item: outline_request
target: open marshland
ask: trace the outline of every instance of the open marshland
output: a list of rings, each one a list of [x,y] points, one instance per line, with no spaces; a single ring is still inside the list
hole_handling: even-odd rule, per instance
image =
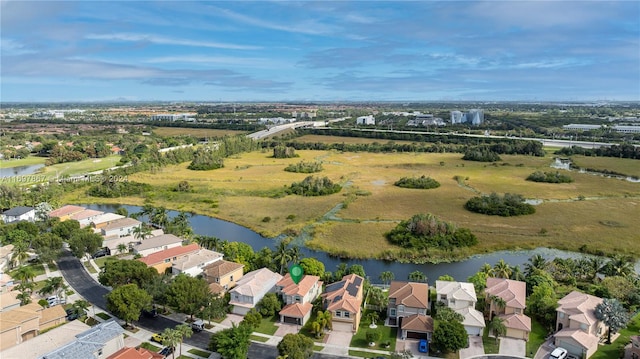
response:
[[[529,182],[524,179],[534,171],[557,171],[550,167],[554,157],[504,156],[497,164],[463,161],[459,153],[380,153],[321,151],[297,151],[299,158],[273,159],[270,152],[253,152],[225,159],[225,168],[209,171],[192,171],[187,169],[188,163],[162,168],[153,173],[147,172],[130,175],[129,180],[151,184],[156,188],[142,197],[116,199],[117,203],[142,204],[145,200],[155,205],[209,215],[237,223],[269,236],[285,233],[303,238],[308,246],[334,253],[356,257],[383,257],[400,249],[388,244],[383,235],[399,222],[419,213],[432,213],[442,219],[470,229],[480,239],[478,245],[456,255],[466,255],[503,249],[530,248],[545,246],[578,251],[624,253],[640,256],[640,224],[637,219],[640,212],[640,183],[575,172],[567,172],[575,181],[571,183],[557,184]],[[529,199],[539,201],[534,215],[516,217],[488,216],[469,212],[462,207],[470,197],[492,193],[518,193]],[[284,167],[303,161],[322,161],[324,171],[313,175],[325,176],[343,185],[342,192],[328,196],[304,197],[284,194],[284,189],[293,182],[302,181],[308,174],[285,172]],[[575,161],[582,167],[607,169],[631,175],[640,174],[640,164],[637,160],[582,157],[576,156]],[[399,178],[423,175],[435,178],[442,186],[428,190],[409,189],[393,186]],[[80,192],[69,195],[68,200],[78,203],[95,202],[114,202],[101,199],[88,199]],[[189,181],[191,192],[173,191],[180,181]]]

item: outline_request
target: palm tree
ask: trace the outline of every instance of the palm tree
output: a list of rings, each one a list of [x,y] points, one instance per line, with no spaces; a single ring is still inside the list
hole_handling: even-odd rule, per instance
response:
[[[140,224],[139,226],[135,227],[134,227],[132,232],[135,239],[141,241],[151,236],[152,231],[150,227],[144,224]]]
[[[597,274],[598,273],[602,270],[605,264],[604,260],[600,257],[591,257],[588,262],[589,268],[587,271],[588,274],[591,280],[595,279]]]
[[[167,346],[169,346],[173,348],[182,340],[182,335],[178,330],[171,328],[165,328],[165,329],[161,334],[163,338],[163,340],[162,345]],[[172,353],[172,358],[175,359],[175,349]]]
[[[501,314],[503,310],[504,310],[506,306],[506,302],[503,298],[498,296],[492,295],[490,298],[491,302],[493,303],[497,310],[497,314]]]
[[[20,305],[23,306],[28,304],[32,302],[31,293],[30,291],[23,291],[16,295],[16,299],[20,300]]]
[[[408,276],[408,280],[414,282],[426,282],[427,280],[427,276],[422,272],[418,270],[411,272]]]
[[[503,319],[497,316],[494,316],[492,320],[488,323],[487,328],[491,334],[492,332],[495,337],[495,338],[497,344],[498,339],[500,336],[504,336],[506,333],[506,327]]]
[[[14,246],[11,257],[11,264],[12,268],[14,268],[21,264],[29,258],[29,252],[28,254],[29,247],[27,243],[21,240],[20,240],[13,243]]]
[[[511,277],[512,271],[511,267],[502,259],[500,259],[496,264],[493,269],[496,277],[501,278],[505,278],[507,279]]]
[[[85,316],[90,305],[88,304],[90,303],[85,300],[77,300],[73,303],[72,308],[72,309],[78,316],[79,317],[83,317]]]
[[[525,276],[523,272],[521,270],[519,265],[517,265],[513,268],[510,279],[518,281],[523,281],[525,280]]]
[[[488,277],[492,277],[494,276],[494,272],[493,268],[490,264],[486,263],[484,263],[481,267],[479,271],[480,272],[485,273]]]
[[[165,228],[169,224],[169,220],[168,215],[166,208],[162,207],[158,207],[153,210],[153,212],[149,217],[150,222],[160,228]]]
[[[302,257],[302,255],[299,246],[295,245],[289,249],[290,262],[295,264],[299,262]]]
[[[606,265],[608,272],[607,274],[611,276],[620,276],[627,277],[634,272],[633,262],[627,257],[620,255],[613,255],[611,259]]]
[[[385,285],[389,285],[390,282],[394,280],[395,276],[393,272],[389,271],[383,271],[382,273],[381,271],[379,278]]]
[[[536,254],[528,259],[528,263],[525,264],[525,273],[527,276],[531,276],[535,271],[536,269],[540,270],[544,270],[547,268],[548,264],[547,260],[541,255],[540,254]]]
[[[284,240],[279,242],[273,258],[276,263],[280,266],[280,275],[284,274],[284,271],[288,264],[291,259],[290,253],[287,247],[288,242]]]
[[[128,246],[123,243],[119,243],[121,244],[118,244],[117,249],[118,253],[120,254],[124,253],[128,251]]]
[[[35,271],[32,267],[28,266],[22,266],[12,273],[13,278],[22,282],[27,282],[32,281],[35,277],[36,276]]]
[[[180,334],[180,348],[179,357],[183,356],[182,355],[181,351],[182,347],[182,343],[184,338],[189,338],[193,335],[193,331],[191,326],[190,325],[185,323],[186,324],[180,324],[175,327],[176,331]]]
[[[320,323],[321,327],[321,331],[324,331],[326,327],[327,328],[332,331],[332,313],[328,310],[324,311],[318,311],[317,314],[317,318],[316,320]]]
[[[46,280],[44,285],[38,292],[40,295],[45,296],[49,294],[54,293],[58,294],[58,292],[62,289],[65,284],[62,277],[51,277]]]

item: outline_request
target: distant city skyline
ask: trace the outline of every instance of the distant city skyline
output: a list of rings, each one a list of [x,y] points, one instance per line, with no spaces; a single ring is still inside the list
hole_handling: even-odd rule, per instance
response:
[[[603,101],[640,101],[640,2],[636,1],[321,1],[206,1],[198,2],[156,1],[0,1],[1,26],[0,102],[87,102],[130,101],[243,102],[313,101],[330,102],[387,101],[441,102],[504,101],[540,102]]]

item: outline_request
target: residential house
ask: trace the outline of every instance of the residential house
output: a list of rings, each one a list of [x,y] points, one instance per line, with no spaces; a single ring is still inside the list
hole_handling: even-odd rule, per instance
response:
[[[21,206],[17,206],[19,207],[14,207],[0,214],[0,219],[5,223],[11,223],[20,221],[24,221],[35,222],[35,210],[33,207]]]
[[[77,335],[74,341],[48,353],[38,359],[57,359],[80,358],[105,358],[115,353],[124,347],[124,329],[114,320],[112,319],[101,323],[82,333]]]
[[[66,313],[60,304],[49,308],[43,308],[35,302],[6,311],[0,312],[0,348],[5,349],[12,347],[37,336],[39,332],[65,322],[66,320]]]
[[[84,207],[72,205],[66,205],[50,212],[48,217],[55,217],[60,219],[60,221],[64,221],[70,219],[71,216],[75,214],[85,210],[86,208]]]
[[[433,319],[426,314],[429,307],[429,287],[427,283],[392,281],[389,290],[389,300],[387,316],[387,325],[400,328],[402,339],[410,338],[430,340],[433,332]]]
[[[6,349],[2,348],[0,352],[0,358],[40,358],[45,354],[71,342],[75,339],[75,336],[91,328],[90,326],[78,320],[74,320],[64,325],[54,328],[27,341]]]
[[[104,227],[111,222],[120,219],[124,218],[126,217],[118,214],[107,212],[97,216],[90,222],[91,227],[94,228],[94,231],[100,232],[100,229]]]
[[[104,239],[113,238],[124,237],[133,234],[135,228],[140,226],[142,223],[135,219],[126,217],[109,222],[108,224],[101,228],[101,234],[106,238]]]
[[[597,305],[603,302],[603,299],[576,291],[572,291],[564,297],[558,301],[556,328],[557,331],[554,336],[554,344],[567,349],[569,353],[582,358],[589,358],[597,350],[599,341],[605,334],[608,328],[603,322],[598,320],[595,316],[595,309]]]
[[[142,256],[146,256],[159,251],[181,246],[184,239],[183,239],[172,234],[163,234],[161,235],[147,238],[143,240],[138,244],[133,247],[134,253]]]
[[[190,253],[174,261],[172,265],[172,274],[176,275],[182,273],[187,274],[194,277],[202,273],[204,267],[218,261],[222,261],[223,255],[220,253],[206,249],[200,249],[194,253]]]
[[[145,257],[137,258],[148,266],[155,268],[159,273],[164,274],[166,270],[171,268],[174,262],[186,255],[196,252],[201,248],[195,243],[184,246],[172,248],[151,254]]]
[[[0,269],[0,294],[5,293],[12,290],[15,284],[13,279],[9,274],[5,273],[3,273]],[[2,304],[0,300],[0,305]]]
[[[126,347],[121,349],[115,353],[107,357],[107,359],[164,359],[165,357],[164,355],[157,353],[147,349],[141,347],[135,348],[130,347]]]
[[[13,244],[7,244],[9,245],[1,246],[0,249],[0,273],[2,273],[6,270],[10,268],[11,264],[11,262],[14,246]]]
[[[472,283],[449,281],[442,281],[438,280],[436,283],[437,300],[458,313],[464,316],[463,324],[466,330],[469,335],[482,335],[485,324],[483,313],[475,309],[477,299],[475,289]]]
[[[501,278],[488,277],[485,290],[487,310],[490,320],[496,315],[503,319],[506,330],[506,337],[528,340],[531,329],[531,319],[524,314],[526,303],[526,286],[525,282]]]
[[[19,307],[21,302],[17,297],[20,292],[16,291],[7,291],[7,292],[0,294],[0,312],[6,312]]]
[[[310,316],[312,311],[312,302],[317,299],[321,292],[322,288],[322,282],[318,276],[304,275],[296,285],[288,272],[276,285],[276,291],[282,298],[285,305],[279,313],[281,322],[302,325],[306,323]]]
[[[94,219],[100,215],[104,214],[104,212],[96,210],[88,209],[70,215],[69,219],[77,220],[82,228],[89,226]]]
[[[261,299],[268,293],[275,292],[276,283],[282,279],[282,275],[273,272],[266,268],[263,268],[247,273],[234,283],[237,285],[229,291],[230,295],[230,299],[229,304],[233,306],[231,312],[234,314],[245,315],[250,309],[254,308]],[[206,277],[207,270],[204,271]]]
[[[236,284],[243,276],[243,271],[244,265],[239,263],[232,262],[224,260],[218,260],[206,266],[202,270],[203,277],[209,284],[210,291],[215,294],[224,294],[228,289],[233,288]]]
[[[123,244],[127,246],[127,250],[133,250],[134,246],[139,244],[142,242],[132,234],[124,237],[112,238],[107,239],[103,240],[103,246],[109,248],[112,253],[117,253],[119,245]],[[155,229],[150,232],[152,237],[163,235],[164,231],[161,229]]]
[[[342,331],[357,332],[360,323],[361,315],[361,307],[363,299],[363,286],[364,278],[354,274],[344,275],[341,281],[327,285],[324,292],[321,296],[324,309],[332,313],[332,329],[336,331]]]

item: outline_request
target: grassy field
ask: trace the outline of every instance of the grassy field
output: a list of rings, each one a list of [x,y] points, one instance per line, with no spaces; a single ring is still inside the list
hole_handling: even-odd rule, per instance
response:
[[[409,141],[401,141],[403,140],[394,141],[383,139],[366,138],[352,137],[332,136],[316,135],[306,135],[295,138],[296,142],[324,143],[334,143],[357,144],[367,144],[376,142],[382,144],[392,141],[391,142],[402,144],[410,144],[415,142]]]
[[[419,213],[432,213],[442,219],[470,229],[479,239],[479,245],[456,253],[459,257],[503,249],[523,249],[544,246],[577,251],[581,248],[592,251],[617,252],[640,256],[640,224],[637,219],[640,190],[639,183],[574,172],[568,172],[575,182],[564,184],[535,183],[524,179],[534,171],[556,171],[550,167],[554,157],[504,156],[498,164],[464,161],[458,153],[343,153],[336,151],[295,151],[300,157],[287,159],[273,159],[270,152],[257,151],[226,159],[224,168],[212,171],[192,171],[187,169],[187,163],[165,167],[153,173],[146,172],[130,175],[129,180],[148,183],[154,186],[154,190],[144,196],[112,199],[88,198],[80,191],[66,195],[65,202],[86,203],[97,202],[142,205],[145,201],[157,206],[209,215],[240,224],[270,237],[285,233],[295,236],[303,232],[308,246],[337,254],[346,253],[354,257],[376,257],[398,250],[385,241],[384,234],[399,222]],[[541,201],[533,215],[517,217],[486,216],[466,211],[463,206],[470,197],[492,192],[520,194],[527,198]],[[302,161],[323,161],[324,170],[315,176],[326,176],[344,186],[341,192],[328,196],[317,197],[283,196],[283,190],[292,183],[304,179],[307,174],[285,172],[285,166]],[[581,166],[607,169],[632,174],[640,172],[640,161],[625,159],[611,159],[611,167],[601,158],[582,157],[577,160]],[[392,184],[401,177],[428,175],[442,184],[439,188],[428,190],[398,188]],[[189,193],[172,191],[180,181],[188,181],[192,189]]]
[[[29,156],[27,158],[21,159],[0,160],[0,168],[8,168],[22,166],[26,166],[40,164],[44,164],[47,158],[43,157]]]
[[[611,344],[599,345],[597,350],[595,354],[590,358],[594,359],[600,359],[619,358],[620,351],[624,346],[630,342],[630,337],[634,335],[640,335],[640,314],[636,314],[631,320],[628,324],[626,328],[619,330],[620,336]]]
[[[533,318],[531,318],[532,329],[530,333],[529,338],[526,345],[526,354],[531,353],[535,354],[540,346],[543,344],[548,333],[544,327],[538,322]]]
[[[62,163],[44,167],[40,173],[55,177],[56,175],[61,176],[73,175],[102,170],[116,166],[122,156],[116,155],[112,155],[107,157],[94,159],[93,158],[75,162]]]
[[[155,135],[166,137],[173,136],[181,136],[186,135],[201,138],[207,137],[208,138],[216,138],[223,137],[226,135],[235,135],[239,134],[248,133],[246,131],[226,130],[219,129],[201,128],[193,128],[171,127],[159,127],[152,130]]]

